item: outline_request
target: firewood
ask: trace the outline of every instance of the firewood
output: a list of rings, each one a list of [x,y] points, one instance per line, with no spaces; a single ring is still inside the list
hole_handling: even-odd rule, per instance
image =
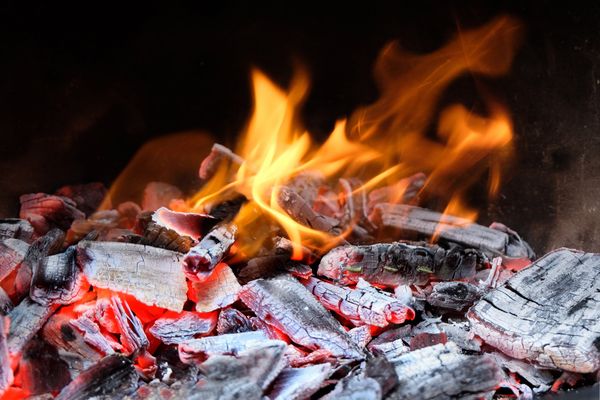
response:
[[[241,283],[247,283],[255,279],[269,277],[282,273],[288,272],[295,276],[303,278],[309,278],[312,274],[312,269],[305,264],[294,260],[290,260],[290,255],[286,254],[272,254],[264,256],[256,257],[249,260],[247,264],[239,270],[237,276]]]
[[[277,189],[278,192],[277,201],[280,207],[293,219],[297,222],[308,227],[337,236],[342,232],[339,226],[339,222],[329,217],[319,214],[313,210],[310,204],[300,194],[289,187],[283,186]]]
[[[317,299],[326,308],[342,316],[350,321],[355,325],[370,325],[384,327],[391,323],[396,324],[400,324],[407,320],[412,320],[415,316],[414,310],[391,296],[374,288],[366,289],[357,288],[353,289],[346,286],[337,286],[327,282],[314,278],[310,278],[302,282],[305,286]]]
[[[552,384],[555,380],[554,371],[543,369],[529,363],[519,360],[513,359],[501,353],[490,353],[490,354],[500,367],[505,369],[510,372],[515,373],[524,378],[527,382],[533,386],[536,393],[546,392],[551,388]]]
[[[165,228],[173,230],[182,236],[188,236],[195,240],[200,238],[213,227],[219,220],[210,215],[197,213],[176,212],[164,207],[161,207],[152,214],[152,221],[157,224]]]
[[[228,265],[221,263],[215,268],[210,276],[201,282],[192,282],[192,290],[194,293],[192,296],[196,302],[196,311],[204,313],[214,311],[228,306],[234,303],[238,298],[238,294],[241,288],[236,277]]]
[[[121,216],[117,210],[103,210],[92,213],[87,219],[82,219],[74,220],[70,228],[67,233],[67,243],[75,243],[81,240],[93,231],[97,231],[101,235],[108,231],[119,227]]]
[[[140,240],[134,241],[137,243],[175,251],[182,253],[187,253],[194,244],[194,240],[190,237],[181,235],[173,230],[156,223],[152,220],[154,214],[150,212],[144,212],[138,215],[138,220],[134,231],[140,235]]]
[[[332,371],[331,365],[327,363],[300,368],[287,368],[282,371],[274,382],[272,389],[268,396],[272,400],[294,400],[307,399],[318,390],[326,379],[331,375]]]
[[[368,206],[370,210],[379,204],[383,203],[402,204],[416,204],[418,200],[418,196],[425,184],[427,177],[424,173],[417,173],[413,175],[400,180],[394,184],[372,190],[368,196]]]
[[[42,327],[47,320],[59,306],[53,304],[49,305],[41,305],[26,297],[18,306],[13,309],[9,315],[10,321],[10,326],[7,343],[9,353],[11,358],[18,359],[24,347],[36,334]]]
[[[62,248],[65,237],[65,233],[58,229],[52,229],[43,236],[39,238],[30,246],[18,272],[16,283],[18,293],[23,294],[29,292],[30,288],[33,271],[37,270],[45,261],[47,256],[49,256],[59,252]]]
[[[35,229],[37,233],[44,234],[54,227],[57,227],[63,230],[67,230],[75,219],[85,219],[85,214],[76,208],[76,203],[67,197],[50,195],[42,193],[22,195],[20,198],[21,205],[20,214],[20,218],[28,220]]]
[[[110,345],[103,349],[96,346],[91,346],[85,338],[82,332],[71,323],[76,322],[71,317],[59,312],[50,317],[42,329],[41,334],[44,340],[56,347],[62,353],[78,354],[85,363],[93,363],[101,359],[103,355],[114,353]]]
[[[131,394],[136,390],[138,383],[138,375],[135,368],[130,360],[120,355],[111,355],[106,357],[79,375],[64,388],[57,397],[57,400],[83,400],[92,398],[121,397]]]
[[[486,259],[484,255],[475,250],[456,247],[447,250],[435,245],[413,245],[396,242],[357,246],[341,246],[333,249],[321,259],[318,270],[318,274],[336,280],[343,284],[354,284],[361,278],[373,284],[391,287],[406,284],[423,284],[427,282],[431,274],[441,279],[454,279],[474,276],[477,269],[483,267]]]
[[[427,297],[427,302],[433,306],[456,311],[464,311],[474,304],[483,294],[482,290],[470,283],[466,282],[455,281],[453,282],[441,282],[434,285],[432,291]]]
[[[246,284],[239,293],[240,298],[259,318],[287,334],[294,342],[310,349],[322,348],[331,351],[334,356],[354,359],[363,357],[363,352],[351,339],[341,326],[311,294],[303,285],[293,278],[286,276],[278,276],[270,279],[259,279]]]
[[[153,211],[169,205],[172,200],[182,198],[183,194],[180,189],[173,185],[162,182],[149,182],[144,189],[143,198],[141,206],[143,211]]]
[[[114,350],[122,351],[123,347],[114,340],[110,340],[101,332],[100,328],[96,322],[84,315],[83,315],[69,321],[69,325],[76,330],[77,334],[76,337],[82,336],[83,341],[98,351],[103,355],[109,355],[114,353]]]
[[[398,385],[398,379],[394,367],[388,360],[383,357],[371,357],[361,364],[359,368],[340,380],[332,391],[322,398],[325,400],[335,400],[339,399],[348,400],[376,400],[384,398],[393,389]]]
[[[28,221],[24,219],[12,218],[6,218],[4,219],[0,219],[0,241],[13,238],[16,239],[21,240],[27,243],[31,243],[34,239],[34,235],[35,235],[33,226]]]
[[[216,336],[211,336],[198,339],[193,339],[179,344],[178,348],[181,361],[189,364],[196,362],[203,362],[209,355],[218,354],[235,354],[247,349],[259,346],[268,340],[264,333],[257,331],[252,331],[248,332],[227,334]]]
[[[76,207],[88,216],[95,212],[103,202],[108,194],[107,188],[101,183],[96,182],[94,183],[83,184],[77,185],[63,186],[55,192],[55,195],[70,198],[76,203]],[[110,205],[110,201],[106,204]]]
[[[502,378],[499,368],[490,356],[470,356],[461,354],[457,346],[450,342],[417,350],[403,355],[393,362],[399,379],[399,386],[388,396],[390,400],[403,399],[418,399],[479,398],[487,392],[494,391]]]
[[[246,332],[252,330],[252,325],[249,319],[244,314],[237,310],[233,308],[226,308],[220,311],[217,323],[217,333],[220,335],[228,333],[237,333]]]
[[[472,326],[473,333],[480,337],[487,343],[514,358],[528,360],[544,367],[561,369],[574,372],[589,373],[600,369],[600,349],[597,344],[600,333],[600,308],[596,306],[600,300],[600,255],[565,249],[561,249],[550,253],[535,262],[529,267],[519,272],[501,286],[489,292],[471,308],[467,316]]]
[[[200,281],[207,278],[218,263],[222,261],[227,254],[234,242],[237,231],[236,225],[230,223],[228,224],[221,224],[212,229],[207,235],[202,238],[198,244],[191,248],[189,252],[184,256],[182,264],[183,270],[188,278],[193,281]]]
[[[128,303],[117,296],[113,296],[111,299],[111,304],[120,332],[120,341],[124,348],[124,354],[128,355],[137,354],[143,351],[148,347],[149,343],[148,339],[144,331],[143,325],[139,319],[131,310]]]
[[[222,162],[227,160],[239,165],[243,164],[245,160],[223,145],[215,143],[212,148],[210,153],[202,160],[198,173],[201,180],[209,180],[214,176]]]
[[[352,229],[353,235],[360,239],[365,240],[370,239],[369,232],[374,230],[375,227],[368,218],[368,213],[366,193],[364,189],[360,189],[364,184],[359,180],[355,178],[348,179],[340,178],[339,183],[343,197],[343,213],[340,219],[342,226]]]
[[[11,238],[0,241],[0,280],[2,280],[8,276],[24,259],[30,247],[27,243],[21,240]]]
[[[127,243],[82,241],[77,246],[77,260],[90,284],[98,287],[126,293],[132,295],[144,304],[153,305],[175,311],[181,311],[186,300],[187,286],[180,262],[184,255],[180,253],[148,246]]]
[[[71,381],[71,377],[66,363],[60,359],[59,355],[56,349],[39,338],[30,341],[24,349],[22,357],[19,364],[19,375],[22,387],[25,391],[32,395],[38,395],[46,393],[57,393]]]
[[[177,344],[182,343],[200,336],[205,336],[213,331],[217,324],[217,313],[215,312],[201,314],[187,311],[183,311],[181,314],[169,313],[158,318],[149,329],[149,332],[155,337],[159,339],[166,344]]]
[[[357,344],[361,349],[365,349],[368,343],[372,340],[371,331],[371,327],[368,325],[359,325],[347,331],[353,342]]]
[[[8,348],[6,322],[11,323],[4,317],[0,315],[0,393],[4,393],[7,388],[12,384],[13,380],[13,372],[10,361]]]

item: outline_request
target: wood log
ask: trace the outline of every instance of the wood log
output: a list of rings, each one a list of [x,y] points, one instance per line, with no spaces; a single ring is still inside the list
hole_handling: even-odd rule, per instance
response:
[[[182,253],[187,253],[196,242],[191,237],[182,235],[173,230],[163,226],[153,221],[153,212],[144,212],[139,215],[134,230],[141,237],[135,243],[157,247]]]
[[[207,232],[218,222],[218,219],[208,214],[195,213],[179,212],[173,211],[165,207],[161,207],[152,214],[152,221],[157,224],[164,227],[175,231],[182,236],[188,236],[195,240],[197,240],[203,236]]]
[[[232,223],[227,224],[219,224],[209,232],[206,236],[202,238],[198,244],[191,248],[189,252],[184,256],[182,263],[185,274],[191,281],[201,281],[209,276],[218,263],[222,261],[227,254],[234,242],[237,231],[237,226]]]
[[[310,398],[321,386],[326,379],[332,374],[331,364],[326,363],[300,368],[287,368],[282,371],[276,379],[268,396],[272,400],[297,400]]]
[[[312,207],[310,203],[297,192],[291,188],[286,186],[282,186],[277,189],[277,201],[280,207],[293,219],[297,222],[305,226],[336,236],[340,235],[342,231],[337,220],[317,213]]]
[[[368,196],[368,206],[371,211],[376,205],[383,203],[400,204],[416,204],[418,201],[418,197],[420,192],[424,186],[427,178],[425,174],[421,173],[417,173],[413,175],[400,180],[394,184],[375,189],[370,192]]]
[[[99,287],[129,294],[144,304],[153,305],[175,311],[182,311],[184,303],[187,299],[187,285],[181,266],[183,254],[158,248],[128,243],[81,241],[77,247],[77,260],[90,284]]]
[[[240,299],[262,320],[282,331],[296,343],[313,350],[320,348],[328,350],[337,357],[356,359],[363,357],[363,352],[352,340],[337,321],[329,313],[311,294],[307,289],[294,278],[287,276],[279,276],[269,279],[259,279],[246,284],[239,293]]]
[[[37,233],[44,234],[54,227],[67,231],[74,219],[85,219],[85,214],[76,208],[76,203],[67,197],[50,195],[42,193],[36,194],[27,194],[20,197],[21,208],[20,211],[20,218],[28,220],[35,229]]]
[[[34,227],[28,221],[24,219],[12,218],[6,218],[4,219],[0,219],[0,241],[11,238],[21,240],[27,243],[32,243],[35,237]]]
[[[205,336],[211,333],[215,328],[217,324],[217,312],[205,313],[201,314],[187,311],[183,311],[181,314],[167,313],[156,320],[149,329],[149,332],[155,337],[159,339],[166,344],[179,344],[201,336]]]
[[[36,334],[59,306],[53,304],[49,305],[41,305],[26,297],[18,306],[13,309],[9,315],[10,321],[10,325],[7,343],[8,349],[11,359],[18,360],[25,346]]]
[[[38,238],[29,248],[18,272],[16,283],[17,292],[21,295],[29,292],[30,288],[33,271],[37,270],[41,264],[45,262],[47,256],[55,254],[62,250],[65,237],[64,232],[59,229],[52,229],[43,236]]]
[[[238,293],[242,288],[233,272],[228,265],[221,263],[216,267],[211,275],[201,282],[192,282],[192,292],[191,296],[196,303],[195,308],[197,312],[206,313],[224,308],[234,303],[238,298]]]
[[[489,292],[471,308],[467,316],[472,326],[473,333],[480,337],[488,344],[517,359],[528,360],[544,367],[561,369],[574,372],[588,373],[600,370],[600,309],[597,305],[600,301],[600,254],[587,253],[566,249],[560,249],[546,255],[515,275],[501,286]]]

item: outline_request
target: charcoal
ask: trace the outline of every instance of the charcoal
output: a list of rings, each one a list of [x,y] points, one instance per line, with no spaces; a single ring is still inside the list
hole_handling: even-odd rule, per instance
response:
[[[456,279],[474,276],[477,269],[482,268],[486,260],[485,256],[476,250],[454,247],[448,250],[436,245],[413,245],[396,242],[357,246],[351,245],[334,248],[321,259],[318,270],[318,274],[336,280],[343,284],[355,284],[360,277],[373,284],[390,287],[407,284],[423,284],[427,282],[432,274],[441,279]]]
[[[8,295],[5,290],[0,287],[0,316],[5,316],[9,314],[12,310],[14,308],[14,304],[13,303]]]
[[[342,178],[339,181],[343,196],[343,214],[341,220],[341,225],[347,228],[351,228],[354,235],[358,238],[365,239],[370,238],[369,232],[375,228],[368,218],[367,199],[365,190],[361,189],[364,183],[355,178],[346,179]]]
[[[170,184],[162,182],[149,182],[146,186],[144,190],[142,202],[142,210],[147,211],[153,211],[169,205],[172,200],[182,198],[183,194],[179,188]]]
[[[108,195],[108,189],[101,183],[95,182],[93,183],[63,186],[55,192],[55,195],[70,198],[76,203],[76,207],[83,212],[88,217],[98,209]]]
[[[375,353],[384,357],[390,362],[395,362],[402,356],[410,351],[410,347],[406,344],[402,338],[397,339],[392,341],[377,343],[369,343],[369,349]]]
[[[279,274],[287,270],[286,266],[289,264],[300,264],[290,259],[290,256],[286,254],[270,254],[263,256],[255,257],[249,260],[246,265],[240,269],[237,275],[240,281],[245,284],[255,279],[269,277]]]
[[[228,265],[221,263],[214,269],[212,274],[202,281],[192,283],[192,290],[196,293],[193,295],[197,298],[195,310],[199,312],[209,312],[226,307],[234,303],[238,298],[238,294],[241,287],[231,269]]]
[[[121,300],[121,298],[117,296],[113,296],[111,300],[111,305],[114,312],[121,336],[120,340],[123,345],[126,355],[137,354],[148,348],[149,342],[141,322],[133,313],[130,308],[128,303]]]
[[[31,243],[34,239],[35,235],[33,227],[28,221],[24,219],[12,218],[4,218],[0,220],[0,242],[6,239],[16,239],[21,240],[27,243]]]
[[[372,339],[371,332],[371,327],[368,325],[362,325],[348,330],[348,335],[352,338],[353,342],[357,344],[363,350]]]
[[[326,308],[340,315],[349,320],[355,325],[362,325],[364,324],[384,327],[391,323],[396,324],[402,324],[406,319],[410,320],[414,319],[415,315],[414,311],[409,307],[391,296],[374,288],[364,289],[352,289],[346,286],[339,286],[314,278],[310,278],[302,282],[305,286],[319,301]]]
[[[11,322],[4,317],[0,317],[0,394],[3,394],[6,390],[13,382],[13,372],[10,361],[7,340],[7,330],[6,324]]]
[[[394,184],[376,189],[371,191],[368,196],[368,203],[369,209],[373,209],[378,204],[382,203],[405,204],[414,204],[418,202],[418,196],[425,184],[427,177],[424,173],[417,173],[413,175],[400,180]]]
[[[252,330],[252,325],[249,319],[242,313],[236,309],[232,308],[224,308],[219,314],[217,325],[217,331],[219,335],[230,333],[237,333],[246,332]]]
[[[84,335],[87,331],[80,329],[78,320],[73,320],[72,317],[61,313],[57,313],[50,317],[42,329],[41,334],[44,340],[52,345],[62,353],[68,353],[80,355],[82,359],[91,362],[97,361],[105,354],[112,354],[113,350],[108,344],[103,346],[92,346]]]
[[[92,232],[96,231],[99,236],[108,236],[110,231],[117,229],[119,227],[120,215],[117,210],[103,210],[92,213],[87,219],[82,219],[74,220],[67,234],[67,243],[75,243],[83,239]]]
[[[24,259],[30,246],[24,241],[17,239],[6,239],[0,242],[0,280],[2,280],[18,267]]]
[[[182,212],[176,212],[164,207],[161,207],[152,214],[152,221],[157,224],[165,228],[173,230],[182,236],[187,236],[197,240],[204,235],[204,233],[214,226],[218,220],[207,214],[190,213]]]
[[[235,237],[237,230],[236,225],[231,223],[227,224],[219,224],[214,228],[195,246],[187,253],[183,259],[183,269],[186,275],[190,280],[195,281],[206,279],[211,273],[218,263],[222,261],[235,241]]]
[[[278,340],[289,342],[289,339],[285,332],[284,332],[275,326],[271,324],[265,322],[257,317],[251,317],[250,319],[253,329],[253,330],[262,331],[269,339]]]
[[[41,193],[36,194],[27,194],[20,197],[21,208],[20,211],[20,218],[28,220],[34,228],[37,233],[44,234],[54,227],[67,231],[74,219],[85,219],[85,214],[76,208],[76,203],[67,197],[50,195]]]
[[[489,356],[472,356],[461,354],[457,346],[450,342],[446,344],[440,344],[407,353],[399,357],[393,362],[400,382],[397,387],[389,396],[389,400],[404,399],[421,399],[476,398],[496,388],[502,379],[502,374],[493,359]]]
[[[7,343],[10,356],[16,358],[20,355],[24,347],[36,334],[42,327],[47,320],[54,312],[57,308],[57,305],[41,305],[26,297],[20,304],[11,311],[9,315],[10,321],[10,326]]]
[[[23,294],[29,291],[33,272],[41,267],[40,265],[46,261],[46,257],[59,252],[62,248],[65,237],[65,233],[58,229],[52,229],[43,236],[39,238],[30,246],[18,272],[16,284],[18,293]]]
[[[152,220],[153,213],[149,212],[143,212],[138,217],[135,231],[140,235],[140,239],[135,242],[137,243],[157,247],[182,253],[187,253],[194,244],[194,240],[188,236],[182,236],[175,231],[165,227],[157,223]]]
[[[433,306],[455,311],[464,311],[474,304],[483,294],[481,290],[476,286],[466,282],[455,281],[453,282],[441,282],[434,285],[432,291],[427,297],[427,302]]]
[[[30,297],[35,301],[43,305],[52,303],[61,304],[70,304],[81,298],[89,288],[89,287],[76,263],[76,247],[69,247],[66,252],[46,257],[42,262],[38,263],[33,273],[30,291]]]
[[[90,284],[98,287],[126,293],[131,295],[144,304],[153,305],[175,311],[182,311],[186,299],[187,285],[181,267],[182,254],[168,250],[147,246],[127,243],[82,241],[77,246],[77,260]]]
[[[296,244],[290,240],[284,237],[278,236],[273,239],[273,247],[275,254],[285,255],[291,258],[293,254],[295,248],[299,248],[301,251],[301,260],[308,264],[312,264],[320,257],[309,248],[305,246],[300,244]]]
[[[600,370],[600,309],[597,305],[600,300],[600,254],[587,253],[566,249],[559,249],[546,255],[515,275],[499,287],[490,291],[470,309],[467,315],[472,327],[472,332],[487,343],[514,358],[531,361],[543,367],[561,369],[573,372],[588,373]]]
[[[332,391],[322,398],[322,400],[380,400],[383,398],[381,386],[379,384],[375,379],[367,377],[361,374],[353,374],[339,381],[336,385],[333,391]]]
[[[554,381],[554,376],[553,371],[539,368],[534,365],[519,360],[513,359],[500,353],[491,353],[490,356],[497,362],[500,367],[505,369],[510,372],[517,374],[523,378],[532,386],[533,386],[536,393],[546,392],[550,389]]]
[[[364,368],[364,374],[366,377],[374,379],[379,385],[383,396],[387,395],[390,391],[396,387],[398,383],[398,377],[393,365],[386,357],[380,356],[367,358]]]
[[[215,174],[223,161],[229,161],[239,165],[243,164],[246,161],[241,157],[225,146],[217,143],[214,143],[212,147],[211,151],[203,160],[200,165],[198,174],[201,180],[210,180]]]
[[[481,350],[481,341],[471,337],[471,332],[470,325],[467,321],[459,322],[449,321],[448,323],[444,322],[440,322],[436,324],[436,327],[440,332],[445,334],[448,340],[453,342],[460,348],[465,351],[478,352]]]
[[[33,395],[37,395],[47,393],[58,392],[71,381],[71,378],[67,364],[61,360],[56,349],[52,346],[40,339],[35,339],[30,341],[24,349],[22,357],[19,364],[19,375],[22,387],[25,391]]]
[[[320,214],[313,210],[309,202],[300,194],[290,187],[283,186],[278,189],[278,196],[277,200],[280,207],[291,217],[297,222],[305,226],[337,236],[342,232],[339,226],[339,222],[332,218]]]
[[[98,324],[83,314],[82,316],[72,320],[69,323],[71,327],[76,329],[77,337],[82,335],[83,341],[104,355],[113,354],[115,346],[116,350],[123,350],[122,346],[116,346],[116,343],[110,340],[102,333]],[[63,328],[63,332],[69,332],[67,328]]]
[[[190,400],[236,400],[240,399],[249,400],[263,400],[262,391],[260,387],[249,379],[243,378],[226,381],[202,380],[189,393],[189,395],[179,396]]]
[[[440,239],[478,249],[486,253],[489,257],[502,256],[513,258],[521,258],[534,259],[535,255],[529,245],[524,241],[513,231],[488,228],[474,223],[468,220],[457,217],[445,215],[429,210],[408,205],[394,204],[379,204],[375,208],[372,220],[380,227],[393,228],[406,232],[410,232],[429,237],[437,234]]]
[[[285,355],[289,367],[296,368],[303,367],[307,365],[314,364],[320,364],[328,362],[334,362],[336,361],[329,350],[320,349],[307,353],[290,343],[287,347]]]
[[[138,384],[138,375],[131,361],[120,355],[111,355],[104,358],[88,369],[83,372],[67,385],[62,390],[57,397],[58,400],[83,400],[93,398],[109,398],[113,396],[118,399],[133,393],[136,389]]]
[[[247,201],[246,197],[239,194],[232,198],[233,199],[225,200],[212,206],[209,213],[214,219],[214,221],[223,221],[227,222],[231,221],[236,217],[239,212],[241,208]],[[213,226],[207,225],[208,228],[212,228]],[[210,220],[206,221],[210,223]]]
[[[210,355],[215,354],[227,355],[230,354],[236,354],[244,350],[264,344],[268,340],[264,333],[260,331],[251,331],[249,332],[226,334],[218,336],[211,336],[198,339],[193,339],[183,343],[179,344],[179,354],[182,361],[189,364],[194,362],[203,361]]]
[[[330,351],[335,356],[346,358],[363,358],[363,352],[351,339],[341,326],[311,294],[306,288],[296,280],[288,276],[279,276],[271,279],[259,279],[251,282],[244,286],[240,293],[240,298],[259,318],[287,334],[294,342],[310,349],[322,348]]]
[[[155,376],[162,381],[167,383],[180,382],[196,382],[198,378],[198,368],[196,364],[187,364],[182,362],[179,356],[177,346],[162,346],[157,352],[157,363],[158,369]]]
[[[184,311],[180,314],[169,313],[168,315],[164,315],[157,319],[149,329],[149,332],[155,337],[159,339],[166,344],[178,344],[200,336],[204,336],[211,333],[217,324],[217,313],[215,312],[202,314]]]
[[[329,377],[332,372],[331,365],[327,363],[301,368],[287,368],[282,371],[276,379],[268,396],[272,400],[292,400],[307,399],[319,389],[325,380]]]

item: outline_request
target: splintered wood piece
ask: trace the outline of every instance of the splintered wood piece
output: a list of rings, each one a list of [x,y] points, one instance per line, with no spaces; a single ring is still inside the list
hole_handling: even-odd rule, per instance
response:
[[[212,147],[211,151],[201,162],[198,173],[201,180],[209,180],[214,176],[222,162],[227,160],[239,165],[243,164],[245,161],[242,157],[236,154],[231,150],[225,146],[217,143],[214,143]]]
[[[217,312],[207,313],[201,314],[187,311],[183,311],[180,315],[170,312],[157,319],[149,329],[149,332],[155,337],[159,339],[166,344],[177,344],[182,343],[200,336],[204,336],[211,333],[217,325]]]
[[[278,276],[270,279],[259,279],[246,284],[239,293],[240,298],[260,319],[282,331],[296,343],[313,350],[320,348],[328,350],[336,357],[355,359],[363,357],[363,352],[352,340],[340,324],[311,294],[307,289],[294,278],[287,276]]]
[[[76,328],[79,320],[73,320],[72,317],[59,312],[51,316],[42,329],[41,334],[44,340],[56,347],[60,351],[79,355],[84,360],[92,362],[98,361],[104,354],[102,354],[102,349],[97,346],[92,347],[81,332],[86,332],[82,329]],[[109,345],[104,348],[108,353],[105,354],[112,354],[113,350]]]
[[[42,262],[38,263],[33,273],[30,291],[30,297],[35,301],[43,305],[52,303],[61,304],[69,304],[74,302],[81,298],[89,288],[82,273],[76,263],[76,247],[69,247],[66,252],[46,257]]]
[[[93,183],[64,186],[55,192],[55,195],[70,198],[75,202],[78,209],[84,212],[87,217],[97,210],[105,199],[108,194],[108,190],[101,182],[93,182]]]
[[[153,214],[152,212],[143,212],[138,217],[135,229],[135,232],[141,236],[137,243],[166,249],[184,253],[188,252],[195,242],[190,236],[183,236],[173,230],[163,226],[157,223],[152,220]]]
[[[463,398],[467,397],[476,398],[487,392],[495,389],[502,379],[501,371],[490,356],[470,356],[462,354],[454,343],[449,342],[417,350],[403,355],[393,362],[399,379],[399,386],[387,397],[392,400],[406,399],[410,400],[418,398],[426,400],[430,399]]]
[[[236,277],[230,267],[227,264],[221,263],[213,270],[213,273],[201,282],[192,282],[192,289],[195,293],[193,297],[197,298],[195,310],[204,313],[214,311],[228,306],[234,303],[238,298],[238,294],[241,288]]]
[[[19,377],[21,381],[22,388],[28,393],[32,395],[37,395],[47,393],[54,393],[58,392],[70,382],[71,378],[67,364],[60,358],[56,349],[41,339],[37,338],[30,341],[24,349],[22,357],[19,364]]]
[[[251,331],[249,332],[226,334],[218,336],[211,336],[198,339],[193,339],[183,343],[180,343],[178,347],[180,358],[183,362],[188,364],[200,361],[204,361],[209,355],[216,354],[236,354],[242,351],[250,348],[259,346],[269,340],[264,333],[260,331]]]
[[[381,203],[404,204],[417,204],[419,193],[424,186],[427,179],[426,175],[422,173],[417,173],[413,175],[400,180],[394,184],[372,190],[368,196],[368,205],[369,209],[373,209],[377,205]]]
[[[539,368],[529,363],[511,358],[501,353],[490,353],[490,354],[498,364],[500,367],[517,374],[526,380],[529,384],[533,386],[536,393],[545,392],[549,390],[555,380],[553,371]]]
[[[82,241],[77,246],[77,260],[90,284],[99,287],[129,294],[144,304],[153,305],[175,311],[182,311],[186,299],[187,285],[181,267],[182,254],[168,250],[147,246],[127,243]]]
[[[207,214],[180,212],[173,211],[165,207],[161,207],[152,214],[152,221],[159,225],[172,230],[183,236],[188,236],[196,240],[203,236],[208,230],[214,226],[217,221],[218,220]]]
[[[8,350],[11,358],[18,358],[27,342],[39,331],[47,320],[54,312],[57,309],[57,305],[41,305],[26,297],[18,306],[13,309],[9,315],[10,321],[10,327],[8,335]]]
[[[116,398],[122,398],[135,392],[138,384],[138,375],[135,368],[130,360],[120,355],[111,355],[104,358],[83,372],[70,382],[59,394],[56,398],[58,400],[84,400],[92,398],[111,398],[113,395]]]
[[[11,238],[21,240],[27,243],[31,243],[34,239],[34,235],[35,235],[33,227],[28,221],[24,219],[12,218],[7,218],[3,219],[0,219],[0,241]]]
[[[4,393],[5,390],[12,384],[13,380],[13,372],[10,361],[7,340],[7,331],[6,322],[11,323],[2,316],[0,316],[0,393]]]
[[[370,327],[369,325],[361,325],[363,326],[358,326],[347,331],[349,335],[352,339],[361,349],[365,349],[367,345],[372,339]]]
[[[560,249],[546,255],[515,275],[502,285],[486,294],[467,313],[474,334],[480,337],[488,344],[517,359],[525,359],[546,367],[581,373],[590,373],[600,369],[600,306],[600,254],[582,252],[566,249]]]
[[[120,332],[120,340],[124,348],[126,355],[137,354],[148,348],[149,342],[141,322],[132,312],[127,301],[123,302],[119,296],[113,296],[111,300],[111,304]]]
[[[237,333],[251,331],[252,329],[252,324],[248,317],[238,310],[233,308],[226,308],[220,311],[217,323],[217,333],[220,335],[228,333]]]
[[[331,375],[332,371],[331,364],[327,363],[300,368],[286,368],[281,372],[273,384],[272,389],[268,396],[270,400],[294,400],[307,399],[318,390],[326,379]]]
[[[464,311],[475,303],[484,293],[476,286],[466,282],[455,281],[453,282],[441,282],[434,285],[432,291],[427,297],[427,302],[433,306],[454,311]]]
[[[21,195],[20,199],[21,207],[19,217],[28,220],[35,229],[37,233],[44,234],[53,227],[57,227],[63,230],[67,230],[75,219],[85,219],[85,214],[76,207],[76,203],[72,200],[66,197],[50,195],[41,193]]]
[[[494,229],[482,226],[462,218],[446,215],[430,210],[408,205],[383,203],[375,206],[371,219],[378,227],[393,228],[406,232],[430,237],[437,234],[439,239],[460,244],[481,250],[491,257],[500,255],[512,258],[523,258],[534,259],[535,255],[527,243],[520,238],[514,231]]]
[[[31,283],[32,274],[45,260],[47,256],[55,254],[61,250],[65,237],[64,232],[59,229],[52,229],[43,236],[38,238],[29,248],[25,257],[22,262],[21,266],[18,271],[16,283],[17,292],[21,294],[29,292]]]
[[[477,269],[483,266],[486,259],[484,255],[472,249],[463,249],[456,247],[447,250],[435,245],[412,245],[395,242],[356,246],[351,245],[338,247],[331,250],[321,259],[318,269],[318,274],[332,279],[344,284],[354,284],[361,278],[371,283],[388,287],[394,287],[406,284],[423,284],[427,282],[431,274],[441,279],[455,279],[475,276]]]
[[[290,187],[282,186],[277,189],[278,193],[277,200],[280,207],[292,218],[297,222],[310,228],[335,235],[340,235],[341,229],[337,226],[339,222],[332,218],[319,214],[313,210],[310,204],[300,194]]]
[[[91,346],[104,355],[114,354],[114,350],[123,350],[122,346],[116,346],[116,342],[112,340],[108,340],[106,336],[103,335],[98,324],[86,316],[84,314],[76,319],[70,320],[69,324],[77,330],[77,336],[82,336],[83,341]]]
[[[193,281],[200,281],[207,278],[211,274],[213,270],[223,259],[227,254],[234,242],[237,231],[237,226],[231,222],[227,224],[220,224],[213,228],[206,236],[202,238],[198,244],[191,248],[189,252],[184,256],[182,264],[184,272],[189,279]]]
[[[400,324],[407,320],[412,320],[415,316],[415,312],[409,307],[390,295],[384,293],[374,288],[364,289],[352,289],[346,286],[339,286],[314,278],[310,278],[302,282],[305,286],[317,299],[326,308],[342,316],[350,321],[355,325],[371,325],[384,327],[391,323],[396,324]]]
[[[119,227],[120,215],[117,210],[103,210],[92,213],[86,220],[81,219],[74,220],[67,234],[67,243],[75,243],[84,238],[89,234],[94,231],[98,232],[99,235],[105,235],[110,231]]]
[[[25,242],[21,240],[12,238],[0,241],[0,280],[2,280],[8,276],[24,259],[30,246]]]
[[[149,182],[146,186],[144,190],[142,202],[142,209],[145,211],[153,211],[161,207],[168,206],[171,200],[182,198],[183,194],[180,189],[173,185],[162,182]]]

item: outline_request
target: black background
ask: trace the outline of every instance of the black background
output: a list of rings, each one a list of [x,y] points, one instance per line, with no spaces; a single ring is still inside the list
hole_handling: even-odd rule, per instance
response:
[[[0,217],[18,213],[18,194],[52,190],[64,184],[100,180],[109,185],[140,146],[150,138],[177,131],[204,129],[225,141],[239,132],[250,110],[249,69],[256,65],[284,86],[289,79],[295,60],[301,60],[311,73],[313,88],[303,112],[307,127],[321,138],[331,129],[336,118],[346,116],[359,105],[373,101],[377,96],[371,72],[377,53],[386,42],[397,39],[405,48],[422,53],[436,49],[461,29],[481,25],[499,13],[512,13],[524,22],[527,34],[509,76],[490,83],[495,95],[507,103],[515,122],[517,158],[509,181],[504,184],[501,197],[483,209],[482,222],[498,219],[521,232],[539,252],[558,246],[573,246],[600,252],[600,5],[567,3],[555,8],[552,3],[538,1],[509,4],[453,2],[415,4],[366,2],[359,7],[350,4],[307,6],[302,10],[281,4],[265,7],[232,3],[217,7],[198,2],[191,6],[172,2],[112,7],[105,5],[92,8],[51,1],[39,6],[5,2],[0,7],[0,128]],[[451,87],[460,98],[475,102],[468,77]]]

